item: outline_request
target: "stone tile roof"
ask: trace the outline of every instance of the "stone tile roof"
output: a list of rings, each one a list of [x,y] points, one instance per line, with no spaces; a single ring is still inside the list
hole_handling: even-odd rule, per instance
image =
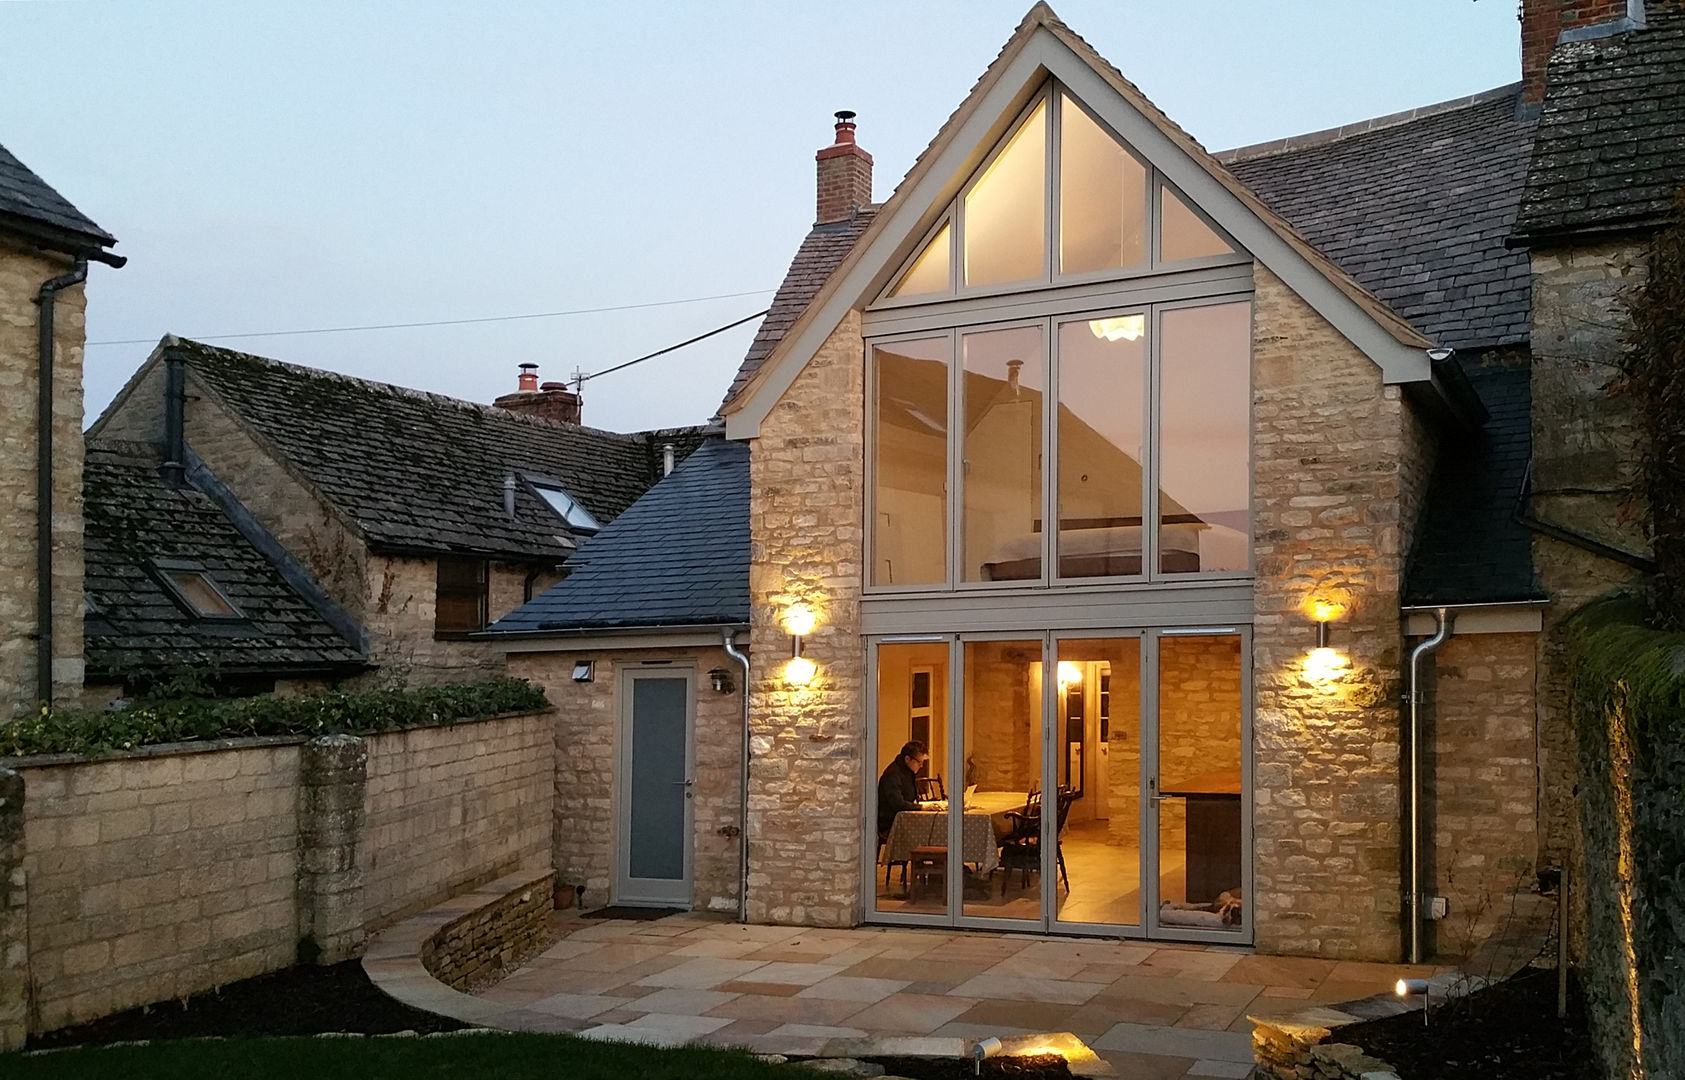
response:
[[[1525,252],[1508,249],[1533,137],[1534,122],[1516,118],[1517,85],[1479,95],[1328,131],[1217,154],[1217,158],[1313,244],[1399,315],[1441,345],[1463,350],[1524,342],[1528,339],[1529,261]]]
[[[1532,566],[1530,531],[1515,518],[1531,451],[1529,367],[1524,363],[1500,367],[1466,367],[1469,380],[1490,413],[1486,424],[1472,435],[1442,443],[1407,569],[1403,602],[1409,605],[1537,600],[1546,598]]]
[[[682,454],[695,440],[668,432],[627,435],[561,423],[443,396],[297,366],[177,338],[166,339],[165,356],[179,356],[205,385],[288,466],[352,521],[376,549],[404,552],[455,552],[559,563],[571,556],[588,533],[573,533],[526,482],[518,482],[513,518],[504,513],[504,480],[510,474],[555,482],[605,525],[636,501],[660,475],[660,441],[676,441]]]
[[[751,379],[873,220],[877,207],[864,207],[842,221],[815,226],[803,240],[725,396],[729,402]]]
[[[365,660],[243,535],[210,496],[192,487],[170,488],[159,479],[160,452],[150,444],[90,439],[83,476],[86,559],[86,595],[92,603],[85,619],[85,654],[90,677],[212,668],[222,673],[298,674],[361,667]],[[229,621],[200,619],[181,608],[148,566],[154,558],[188,560],[199,565],[245,617]]]
[[[1675,193],[1685,186],[1685,10],[1656,8],[1648,13],[1646,29],[1558,45],[1550,59],[1536,142],[1515,231],[1523,237],[1652,226],[1666,219]]]
[[[102,246],[116,243],[115,238],[99,227],[7,150],[4,146],[0,146],[0,226],[6,216],[13,216],[30,222],[90,238]]]
[[[550,590],[495,622],[490,629],[494,632],[747,623],[749,612],[749,445],[713,438],[583,548],[572,564],[573,573]]]

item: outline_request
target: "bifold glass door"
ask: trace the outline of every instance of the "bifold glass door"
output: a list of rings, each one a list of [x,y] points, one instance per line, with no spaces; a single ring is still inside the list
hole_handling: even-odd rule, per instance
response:
[[[1247,638],[1243,629],[1159,631],[1022,636],[939,635],[878,641],[873,647],[872,758],[878,780],[868,795],[869,918],[891,922],[1235,940],[1249,936],[1250,816],[1246,811]]]

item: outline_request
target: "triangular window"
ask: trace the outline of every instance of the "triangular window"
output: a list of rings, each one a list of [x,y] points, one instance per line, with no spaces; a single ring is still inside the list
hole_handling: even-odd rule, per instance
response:
[[[1067,96],[1061,95],[1059,271],[1065,275],[1142,266],[1147,262],[1146,228],[1148,216],[1146,167]]]
[[[881,299],[902,304],[926,302],[978,290],[997,292],[1004,286],[1036,287],[1143,275],[1174,264],[1207,259],[1214,265],[1248,256],[1186,201],[1154,166],[1110,126],[1117,118],[1104,122],[1056,82],[1048,84],[1030,103],[951,203],[933,208],[926,228],[936,230],[887,287]]]
[[[1047,106],[1045,100],[1039,103],[964,197],[964,284],[973,287],[1030,280],[1044,276]]]
[[[950,287],[951,247],[951,228],[946,223],[920,253],[889,295],[894,298],[948,292]]]
[[[1166,185],[1160,188],[1160,262],[1171,262],[1233,253],[1233,248],[1197,215]]]

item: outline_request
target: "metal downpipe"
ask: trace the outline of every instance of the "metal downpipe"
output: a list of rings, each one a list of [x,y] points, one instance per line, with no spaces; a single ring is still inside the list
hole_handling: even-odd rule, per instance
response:
[[[87,258],[78,256],[71,271],[41,284],[36,300],[39,309],[38,322],[37,492],[36,570],[37,574],[37,700],[50,706],[53,696],[52,554],[53,542],[53,435],[55,311],[57,292],[86,281],[88,270]]]
[[[1449,608],[1439,607],[1434,611],[1438,626],[1433,636],[1419,643],[1411,652],[1409,695],[1410,759],[1410,963],[1421,963],[1423,930],[1421,864],[1421,813],[1422,785],[1420,768],[1421,708],[1425,694],[1421,684],[1420,665],[1423,658],[1438,650],[1451,636],[1451,614]]]
[[[726,629],[723,636],[724,651],[740,665],[743,677],[739,690],[742,701],[742,728],[740,790],[740,860],[738,917],[740,922],[747,922],[747,893],[749,873],[749,842],[748,823],[750,763],[749,690],[749,657],[735,646],[736,629]]]

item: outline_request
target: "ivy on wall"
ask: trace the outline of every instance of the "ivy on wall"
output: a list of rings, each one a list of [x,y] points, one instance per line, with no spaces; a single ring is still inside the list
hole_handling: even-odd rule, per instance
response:
[[[0,725],[0,758],[48,754],[96,755],[156,744],[258,736],[361,734],[437,725],[549,707],[542,689],[521,679],[503,678],[489,681],[402,690],[334,691],[311,696],[222,699],[188,696],[155,699],[108,711],[45,708]]]
[[[1645,281],[1626,298],[1630,324],[1625,335],[1626,350],[1620,359],[1621,376],[1610,389],[1633,398],[1642,448],[1640,473],[1657,571],[1649,585],[1652,595],[1652,619],[1660,626],[1685,629],[1685,189],[1676,195],[1673,222],[1651,239]]]

